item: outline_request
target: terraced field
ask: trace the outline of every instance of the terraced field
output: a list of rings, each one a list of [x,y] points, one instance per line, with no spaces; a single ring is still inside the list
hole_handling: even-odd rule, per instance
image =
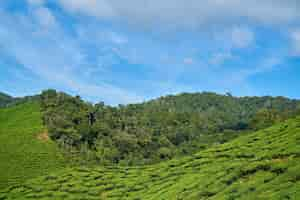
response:
[[[38,102],[30,102],[7,108],[0,109],[0,188],[22,183],[27,179],[47,174],[51,171],[62,168],[64,165],[64,161],[55,143],[49,140],[41,121],[41,115]]]
[[[300,117],[261,131],[238,138],[230,142],[201,152],[193,156],[150,166],[140,167],[106,167],[84,168],[71,168],[30,180],[21,185],[7,188],[0,193],[0,200],[29,199],[33,200],[60,199],[72,200],[105,199],[131,199],[135,200],[144,199],[154,200],[161,199],[169,200],[178,199],[196,200],[203,199],[252,199],[299,199],[300,195]]]

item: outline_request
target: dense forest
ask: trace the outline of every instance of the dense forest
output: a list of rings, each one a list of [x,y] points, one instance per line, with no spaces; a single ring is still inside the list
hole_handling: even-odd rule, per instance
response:
[[[207,92],[191,94],[186,93],[173,96],[168,96],[140,104],[121,105],[114,107],[106,105],[102,102],[95,104],[85,102],[79,96],[73,97],[64,93],[53,90],[46,90],[40,96],[44,124],[48,129],[50,137],[57,142],[70,158],[83,162],[94,162],[104,164],[116,163],[121,164],[146,164],[168,159],[182,155],[187,155],[216,144],[223,143],[241,134],[245,134],[251,131],[261,129],[294,116],[300,113],[300,102],[282,97],[234,97],[230,94],[222,95]]]

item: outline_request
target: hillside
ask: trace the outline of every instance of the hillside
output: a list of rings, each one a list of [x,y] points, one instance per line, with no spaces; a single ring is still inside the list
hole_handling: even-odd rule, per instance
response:
[[[238,137],[232,141],[203,151],[193,156],[142,167],[120,167],[70,168],[28,181],[20,186],[7,188],[0,193],[0,199],[4,200],[27,199],[35,200],[40,199],[66,199],[92,199],[154,199],[185,199],[189,200],[210,199],[218,199],[223,200],[228,199],[292,199],[296,200],[300,195],[300,117],[298,117],[252,134]]]
[[[3,108],[16,105],[25,103],[29,101],[39,101],[40,97],[39,95],[28,96],[22,97],[13,97],[5,93],[1,92],[0,93],[0,108]]]
[[[9,104],[13,102],[14,100],[14,98],[4,93],[0,92],[0,108],[3,107],[4,107]]]
[[[25,103],[0,109],[0,188],[7,187],[5,186],[21,183],[30,178],[45,174],[56,169],[60,169],[63,165],[63,160],[61,155],[54,142],[50,141],[46,134],[45,128],[42,125],[40,107],[38,102],[34,101],[29,101]]]
[[[52,90],[42,92],[41,99],[44,125],[48,128],[50,137],[67,150],[78,151],[81,156],[80,160],[89,160],[99,164],[106,164],[110,163],[130,165],[150,164],[180,156],[192,154],[216,144],[224,143],[242,134],[265,128],[295,116],[300,112],[300,101],[279,97],[234,97],[230,95],[221,95],[213,93],[206,93],[184,94],[163,97],[147,102],[139,104],[121,105],[114,107],[99,103],[94,105],[84,101],[79,96],[73,97],[65,93]]]

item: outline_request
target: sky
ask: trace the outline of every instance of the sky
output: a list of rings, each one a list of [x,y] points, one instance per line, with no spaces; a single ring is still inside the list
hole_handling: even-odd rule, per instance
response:
[[[186,92],[195,92],[210,91],[223,94],[229,92],[235,96],[283,96],[300,99],[300,1],[294,0],[144,0],[1,0],[0,5],[0,90],[14,96],[22,96],[35,94],[49,88],[80,96],[87,101],[94,102],[103,101],[108,104],[114,105],[140,102],[161,96]]]

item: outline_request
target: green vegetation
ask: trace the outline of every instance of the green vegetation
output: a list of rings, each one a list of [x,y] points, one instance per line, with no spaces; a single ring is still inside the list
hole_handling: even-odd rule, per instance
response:
[[[10,187],[0,192],[0,199],[5,200],[25,199],[32,200],[42,200],[59,199],[69,200],[84,199],[88,200],[99,199],[131,199],[136,200],[141,199],[145,200],[150,199],[156,200],[161,199],[185,199],[189,200],[210,199],[228,200],[233,199],[270,199],[274,200],[289,199],[299,199],[300,193],[300,117],[298,117],[257,132],[239,137],[227,143],[207,149],[189,157],[168,161],[153,165],[137,167],[123,167],[119,166],[86,168],[70,168],[31,180],[16,187]]]
[[[190,200],[197,199],[296,199],[300,194],[300,130],[299,101],[278,97],[245,97],[239,98],[228,95],[219,95],[212,93],[184,94],[164,97],[145,103],[114,107],[100,103],[95,105],[85,102],[79,97],[73,97],[51,89],[38,96],[15,99],[0,109],[0,200],[28,199],[33,200],[120,199],[185,199]]]
[[[3,107],[4,107],[13,102],[14,98],[6,94],[0,92],[0,108]]]
[[[281,97],[247,97],[239,98],[229,95],[220,95],[213,93],[207,93],[185,94],[163,97],[146,103],[115,107],[107,106],[103,103],[93,105],[85,102],[78,97],[74,97],[48,89],[41,96],[41,101],[44,123],[48,129],[51,137],[66,151],[66,155],[76,159],[82,163],[90,162],[103,164],[116,163],[125,165],[148,164],[184,155],[189,155],[217,144],[224,143],[243,133],[268,127],[296,115],[299,107],[299,101],[289,99]]]
[[[30,101],[36,101],[40,99],[40,96],[38,95],[33,96],[19,97],[13,97],[7,94],[0,92],[0,108],[3,108],[20,104]]]
[[[47,174],[51,171],[62,168],[64,164],[63,159],[55,143],[48,139],[45,128],[42,125],[41,115],[39,103],[36,101],[28,101],[28,102],[5,108],[0,109],[0,188],[7,187],[7,186],[22,183],[29,178],[32,178],[40,175]]]

